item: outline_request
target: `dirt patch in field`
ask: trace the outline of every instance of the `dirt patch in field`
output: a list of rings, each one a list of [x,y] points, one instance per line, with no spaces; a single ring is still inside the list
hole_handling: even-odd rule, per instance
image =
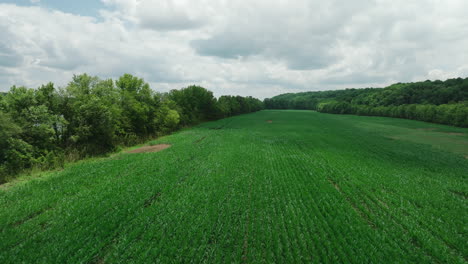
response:
[[[129,151],[126,152],[128,153],[142,153],[157,152],[161,151],[170,147],[172,146],[168,144],[159,144],[157,145],[149,146],[145,146],[140,148]]]
[[[273,121],[272,120],[268,120],[265,122],[269,123],[273,123]]]

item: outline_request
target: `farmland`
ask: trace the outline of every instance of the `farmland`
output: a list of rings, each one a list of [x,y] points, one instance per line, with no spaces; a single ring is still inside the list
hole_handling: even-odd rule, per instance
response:
[[[0,263],[178,263],[182,262],[235,263],[299,263],[303,262],[368,263],[396,262],[401,263],[467,263],[468,255],[466,232],[468,181],[468,129],[400,119],[325,114],[309,111],[285,110],[269,110],[209,122],[156,140],[150,143],[172,145],[158,153],[120,153],[108,157],[79,162],[61,171],[45,173],[40,177],[22,182],[17,181],[0,187]]]

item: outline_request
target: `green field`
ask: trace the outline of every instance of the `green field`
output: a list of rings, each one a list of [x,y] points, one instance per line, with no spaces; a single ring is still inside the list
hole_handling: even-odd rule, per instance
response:
[[[323,114],[309,111],[260,111],[259,112],[202,124],[152,142],[173,145],[161,152],[134,154],[121,153],[110,157],[76,163],[60,172],[49,173],[43,177],[0,187],[0,263],[201,263],[311,263],[468,263],[467,235],[468,159],[468,129],[397,119]]]

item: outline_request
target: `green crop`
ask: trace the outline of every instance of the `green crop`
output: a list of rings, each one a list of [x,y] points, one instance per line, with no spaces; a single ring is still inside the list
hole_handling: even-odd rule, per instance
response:
[[[278,111],[253,113],[206,123],[154,141],[151,145],[165,143],[173,146],[160,152],[133,154],[124,153],[101,159],[80,163],[38,179],[0,189],[0,263],[215,263],[466,263],[468,255],[466,235],[468,183],[468,129],[390,118],[332,115],[306,111]]]

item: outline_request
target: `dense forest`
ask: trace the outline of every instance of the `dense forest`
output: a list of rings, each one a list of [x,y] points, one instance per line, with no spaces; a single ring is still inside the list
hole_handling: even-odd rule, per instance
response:
[[[56,88],[52,82],[35,89],[13,86],[8,93],[0,93],[0,184],[10,177],[28,169],[49,169],[63,166],[67,162],[95,155],[100,155],[114,151],[123,146],[133,145],[178,129],[205,121],[218,119],[235,115],[257,111],[263,108],[263,102],[252,97],[228,96],[214,97],[212,92],[202,87],[192,86],[178,90],[173,90],[167,93],[154,92],[143,79],[127,74],[115,81],[111,79],[106,80],[84,74],[74,76],[71,82],[64,88]]]
[[[403,118],[445,124],[462,127],[468,127],[468,79],[457,78],[444,81],[429,81],[410,83],[399,83],[383,88],[348,89],[344,90],[295,93],[283,94],[264,100],[266,109],[305,109],[314,110],[325,113],[342,114],[351,114],[371,116],[381,116]]]

